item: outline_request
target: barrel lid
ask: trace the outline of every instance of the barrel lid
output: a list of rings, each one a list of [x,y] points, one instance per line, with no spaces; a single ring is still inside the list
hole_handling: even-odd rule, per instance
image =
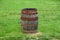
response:
[[[35,8],[26,8],[22,10],[33,10],[37,11],[37,9]]]

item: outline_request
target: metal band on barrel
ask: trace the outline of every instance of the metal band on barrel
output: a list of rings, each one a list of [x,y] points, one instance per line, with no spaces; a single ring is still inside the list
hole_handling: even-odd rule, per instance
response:
[[[32,26],[33,27],[38,25],[34,24],[21,24],[21,26],[25,26],[30,27]]]
[[[39,16],[37,14],[31,15],[22,14],[22,17],[30,18],[35,17]]]
[[[38,11],[30,10],[24,10],[23,9],[22,14],[36,14],[37,12]]]
[[[38,20],[34,21],[27,21],[21,20],[21,24],[37,24],[38,22]]]

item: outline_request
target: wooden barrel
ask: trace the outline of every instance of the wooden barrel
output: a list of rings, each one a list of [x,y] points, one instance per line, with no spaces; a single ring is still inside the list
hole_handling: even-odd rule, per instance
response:
[[[21,16],[21,20],[22,32],[27,33],[36,33],[38,28],[38,18],[37,9],[35,8],[24,8],[26,9],[22,9]]]

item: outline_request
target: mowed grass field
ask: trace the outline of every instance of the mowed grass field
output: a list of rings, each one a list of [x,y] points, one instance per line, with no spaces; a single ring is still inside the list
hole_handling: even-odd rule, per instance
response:
[[[21,24],[20,26],[21,22],[20,24],[21,19],[20,21],[21,14],[21,10],[24,8],[37,8],[38,10],[38,19],[39,17],[38,22],[38,31],[42,32],[44,34],[42,35],[54,37],[57,38],[55,37],[60,38],[60,0],[0,0],[0,37],[6,37],[6,36],[10,37],[14,36],[15,37],[24,37],[24,36],[21,31]]]

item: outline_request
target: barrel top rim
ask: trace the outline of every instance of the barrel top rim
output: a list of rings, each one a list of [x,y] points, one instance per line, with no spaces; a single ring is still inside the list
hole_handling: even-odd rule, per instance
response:
[[[37,12],[37,9],[35,8],[25,8],[21,10],[36,10]]]

